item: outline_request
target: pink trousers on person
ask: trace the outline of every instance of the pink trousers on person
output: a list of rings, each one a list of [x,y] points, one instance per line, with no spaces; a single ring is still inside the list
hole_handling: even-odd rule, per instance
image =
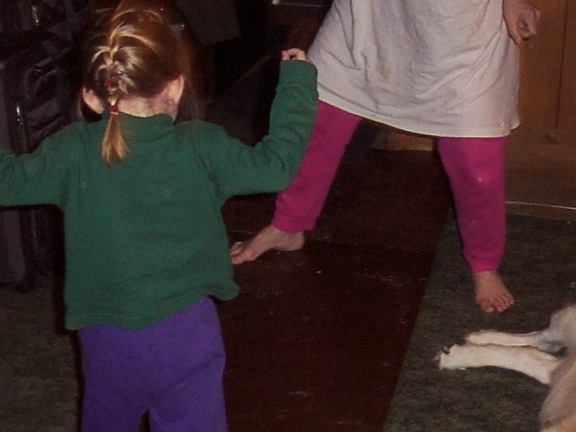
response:
[[[440,137],[438,141],[438,150],[452,189],[464,256],[472,272],[495,270],[499,267],[503,254],[505,242],[504,149],[506,137],[490,138],[452,138]],[[313,229],[320,214],[345,150],[361,118],[319,100],[316,122],[306,154],[298,172],[290,187],[278,194],[272,225],[285,232],[299,232]]]
[[[355,115],[337,108],[322,101],[318,101],[316,120],[306,154],[296,175],[289,187],[277,195],[274,216],[272,220],[272,225],[285,232],[299,232],[313,229],[320,214],[345,150],[361,118]]]
[[[439,137],[438,142],[438,149],[445,171],[449,178],[453,196],[458,226],[462,242],[462,251],[472,273],[495,270],[499,267],[504,252],[506,232],[505,188],[504,150],[507,137],[485,138],[457,138]]]

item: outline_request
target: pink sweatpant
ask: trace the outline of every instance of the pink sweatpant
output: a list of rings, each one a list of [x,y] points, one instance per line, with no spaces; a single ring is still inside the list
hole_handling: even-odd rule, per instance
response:
[[[498,269],[504,252],[506,231],[504,150],[507,137],[489,138],[453,138],[439,137],[438,142],[438,149],[445,171],[449,178],[453,196],[457,220],[462,242],[462,251],[470,269],[473,273]]]
[[[442,138],[438,138],[438,150],[452,189],[464,256],[472,272],[495,270],[499,267],[503,254],[505,242],[504,151],[506,137],[490,138]],[[344,152],[361,118],[319,100],[316,123],[306,155],[290,187],[278,194],[272,225],[285,232],[299,232],[313,229],[321,211]]]
[[[286,232],[299,232],[313,229],[320,214],[345,150],[361,118],[318,100],[316,120],[306,154],[296,175],[289,187],[277,195],[275,211],[272,223],[276,228]]]

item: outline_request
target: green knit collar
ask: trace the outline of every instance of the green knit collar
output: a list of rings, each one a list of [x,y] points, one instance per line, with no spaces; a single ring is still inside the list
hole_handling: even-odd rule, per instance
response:
[[[173,130],[173,120],[168,114],[159,114],[148,117],[137,117],[123,112],[119,113],[120,128],[125,139],[129,142],[147,142],[159,140],[160,137],[169,133]]]

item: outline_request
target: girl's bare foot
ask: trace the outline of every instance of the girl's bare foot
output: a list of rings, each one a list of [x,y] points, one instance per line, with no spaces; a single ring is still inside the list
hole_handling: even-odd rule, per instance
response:
[[[304,232],[299,232],[291,233],[280,230],[271,225],[269,225],[263,229],[253,238],[247,241],[234,243],[230,249],[231,260],[233,264],[240,264],[248,261],[252,261],[256,259],[265,252],[272,249],[284,251],[292,251],[301,249],[304,245],[305,241]]]
[[[505,286],[500,276],[497,271],[485,271],[472,274],[475,287],[475,296],[476,302],[484,312],[503,312],[514,304],[514,298]]]

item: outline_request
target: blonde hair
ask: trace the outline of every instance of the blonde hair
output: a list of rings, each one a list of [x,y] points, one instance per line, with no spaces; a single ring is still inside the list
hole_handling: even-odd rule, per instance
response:
[[[194,111],[194,98],[191,79],[191,45],[187,44],[184,37],[171,26],[164,6],[159,1],[141,0],[122,0],[106,19],[100,23],[87,39],[84,51],[86,58],[84,81],[84,87],[94,92],[108,108],[110,114],[103,139],[101,152],[103,160],[108,164],[124,160],[129,152],[129,147],[121,132],[117,109],[119,100],[129,97],[151,98],[159,94],[169,82],[183,75],[185,80],[185,93],[179,104],[177,121],[190,118]]]

